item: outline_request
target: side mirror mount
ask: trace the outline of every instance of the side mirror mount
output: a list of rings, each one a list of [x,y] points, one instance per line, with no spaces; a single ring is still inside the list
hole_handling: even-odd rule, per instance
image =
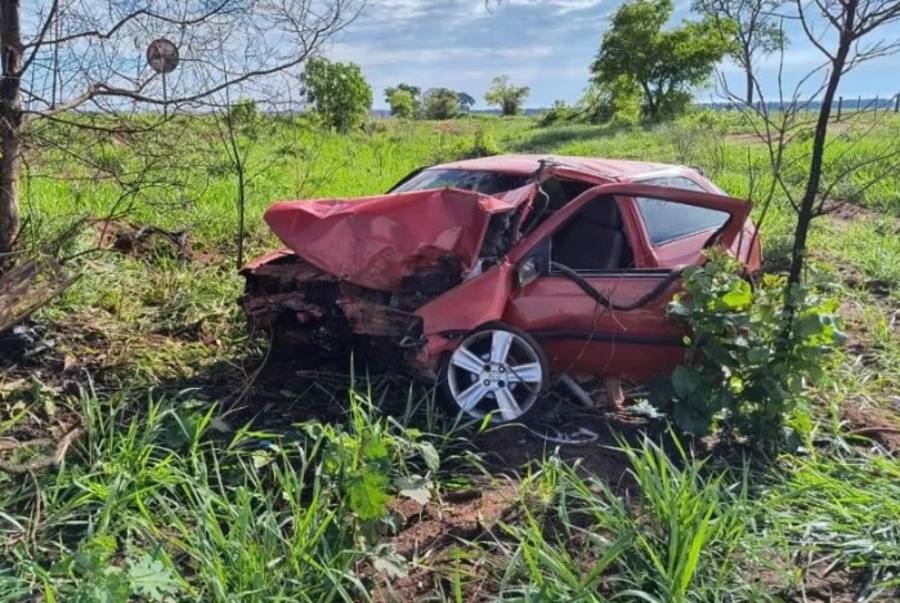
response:
[[[539,272],[537,262],[534,257],[531,257],[519,263],[516,270],[516,282],[519,287],[524,287],[538,278]]]

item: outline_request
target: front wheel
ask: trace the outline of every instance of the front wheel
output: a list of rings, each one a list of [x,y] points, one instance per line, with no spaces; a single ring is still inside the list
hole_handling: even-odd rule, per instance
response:
[[[540,346],[530,335],[519,329],[502,323],[492,323],[484,326],[468,334],[454,351],[446,356],[441,368],[439,385],[441,398],[447,410],[455,414],[461,411],[470,417],[481,419],[490,414],[492,423],[506,423],[514,421],[523,421],[539,407],[549,383],[549,366],[546,356]]]

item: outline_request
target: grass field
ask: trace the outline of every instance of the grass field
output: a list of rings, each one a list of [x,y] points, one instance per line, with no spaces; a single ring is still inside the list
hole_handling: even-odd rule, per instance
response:
[[[72,255],[103,243],[106,249],[78,257],[81,280],[29,322],[27,335],[49,345],[29,357],[0,346],[0,444],[50,436],[50,450],[71,426],[83,427],[58,469],[0,475],[0,601],[440,601],[890,601],[900,596],[900,420],[900,345],[895,318],[900,281],[900,169],[878,156],[900,140],[900,118],[860,115],[836,125],[827,152],[827,173],[840,174],[851,161],[872,160],[835,187],[833,197],[853,204],[816,222],[811,244],[813,277],[840,299],[851,338],[811,397],[813,403],[789,419],[804,441],[800,452],[765,461],[698,441],[689,447],[658,422],[607,409],[584,410],[563,401],[550,412],[560,425],[590,426],[600,435],[598,442],[556,446],[517,426],[492,429],[458,423],[436,411],[432,393],[399,379],[298,372],[265,358],[265,344],[246,335],[236,303],[242,284],[236,273],[237,178],[223,132],[210,118],[178,118],[152,133],[113,137],[40,126],[31,138],[23,197],[27,246],[46,241],[83,215],[114,220],[88,228],[69,244]],[[247,168],[247,253],[252,256],[276,245],[260,217],[274,200],[359,195],[383,191],[416,167],[477,152],[529,152],[635,158],[702,166],[730,195],[755,197],[768,181],[766,147],[737,116],[719,115],[634,131],[582,125],[539,126],[531,119],[476,118],[445,123],[377,121],[367,131],[345,136],[318,132],[300,119],[266,119],[243,128],[237,141]],[[779,196],[762,224],[767,270],[784,269],[794,213]],[[111,238],[135,233],[129,224],[188,232],[191,259],[180,260],[165,237],[126,254],[109,248]],[[799,185],[809,140],[796,140],[789,150],[788,182]],[[11,460],[21,462],[41,450],[18,447]]]

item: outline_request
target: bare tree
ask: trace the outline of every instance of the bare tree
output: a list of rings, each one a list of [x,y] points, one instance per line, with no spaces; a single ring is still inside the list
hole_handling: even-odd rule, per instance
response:
[[[23,132],[38,119],[49,119],[76,127],[109,128],[109,124],[85,123],[84,115],[128,116],[149,109],[182,111],[200,108],[206,98],[230,89],[250,98],[270,95],[274,89],[292,83],[307,59],[357,17],[365,0],[50,0],[23,3],[19,0],[1,0],[0,5],[0,146],[0,255],[13,251],[20,230],[19,195]],[[151,69],[143,54],[150,43],[160,37],[173,41],[179,51],[178,69],[165,75]],[[152,127],[152,119],[141,127]]]
[[[756,119],[751,120],[761,141],[767,146],[772,177],[767,193],[767,205],[777,191],[784,195],[798,215],[791,247],[791,258],[786,298],[785,345],[796,315],[796,301],[791,294],[793,286],[801,283],[806,260],[808,235],[813,219],[830,211],[827,202],[832,199],[835,191],[862,168],[871,174],[868,182],[855,181],[854,190],[863,192],[888,173],[900,170],[900,143],[886,146],[883,153],[854,161],[849,160],[852,146],[830,160],[835,167],[826,171],[826,146],[834,101],[843,77],[861,63],[900,52],[900,40],[880,36],[887,26],[900,21],[900,3],[895,0],[791,0],[785,18],[794,19],[800,24],[806,38],[823,56],[823,64],[807,73],[786,95],[783,74],[783,52],[777,78],[778,98],[776,104],[766,98],[758,77],[753,73],[751,80],[759,100],[756,106],[745,106],[745,110]],[[808,153],[788,154],[788,149],[797,137],[813,140]],[[726,78],[720,77],[726,95],[732,102],[741,103],[744,97],[729,92]],[[819,103],[818,111],[809,111],[814,101]],[[802,174],[802,181],[792,180],[792,174]]]
[[[692,10],[711,18],[719,27],[722,34],[730,38],[734,36],[734,46],[733,57],[746,73],[746,90],[744,99],[748,106],[753,104],[755,88],[753,80],[754,69],[757,59],[782,49],[788,43],[780,24],[781,18],[778,13],[785,0],[694,0]]]

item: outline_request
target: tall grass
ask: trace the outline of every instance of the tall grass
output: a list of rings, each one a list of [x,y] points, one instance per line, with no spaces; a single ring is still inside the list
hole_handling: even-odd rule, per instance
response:
[[[526,579],[525,600],[539,593],[541,600],[639,600],[651,602],[724,601],[744,601],[752,589],[741,577],[743,551],[750,524],[749,475],[747,468],[737,472],[727,468],[713,471],[706,462],[693,458],[676,443],[670,451],[646,438],[634,446],[623,441],[616,451],[626,456],[633,485],[624,497],[606,482],[552,458],[522,486],[528,493],[549,492],[553,495],[536,508],[544,510],[539,514],[526,507],[524,523],[506,528],[517,544],[503,583],[510,584]]]
[[[32,147],[23,195],[31,242],[39,241],[83,213],[99,216],[127,206],[126,220],[190,232],[201,261],[184,264],[165,258],[94,254],[83,264],[85,275],[66,295],[36,317],[54,340],[66,382],[53,369],[28,375],[24,386],[0,381],[0,438],[18,434],[24,424],[53,425],[57,416],[79,417],[86,430],[58,471],[16,477],[0,473],[0,601],[163,601],[368,601],[382,540],[396,529],[385,509],[391,499],[415,496],[443,509],[443,495],[459,482],[477,483],[484,470],[472,443],[478,427],[437,413],[432,396],[399,379],[350,383],[348,398],[317,400],[341,420],[292,422],[287,406],[348,387],[330,377],[287,377],[257,424],[236,426],[218,401],[249,385],[222,378],[222,371],[239,371],[256,344],[247,340],[234,302],[242,287],[233,267],[237,215],[234,174],[213,123],[188,118],[153,139],[101,140],[82,132],[76,141],[89,162],[75,162],[55,150]],[[899,178],[889,174],[855,201],[891,214],[882,220],[860,220],[851,225],[821,221],[811,236],[813,250],[866,329],[856,335],[879,361],[872,369],[848,353],[817,392],[824,409],[801,409],[792,422],[807,438],[808,457],[780,459],[754,473],[700,458],[671,442],[623,441],[613,451],[630,471],[622,484],[608,484],[582,466],[551,457],[522,479],[520,513],[480,540],[457,539],[441,551],[395,562],[440,573],[431,594],[440,600],[471,601],[476,593],[511,601],[766,601],[798,587],[811,567],[846,572],[847,580],[861,579],[865,596],[890,595],[897,585],[897,459],[851,446],[826,414],[854,396],[886,397],[895,393],[900,352],[890,308],[900,277],[892,216],[900,213]],[[364,195],[384,190],[412,169],[496,142],[498,150],[692,162],[706,168],[731,195],[749,195],[748,164],[764,182],[768,177],[764,147],[732,136],[748,132],[747,125],[724,115],[716,142],[692,122],[631,131],[579,124],[540,128],[530,119],[477,119],[448,123],[389,123],[347,136],[315,131],[299,120],[270,120],[243,134],[251,177],[248,192],[249,253],[275,246],[260,216],[277,199]],[[828,147],[828,170],[839,170],[847,157],[871,156],[896,140],[896,119],[873,133],[847,127]],[[795,216],[785,199],[778,198],[763,225],[767,265],[777,268],[789,246]],[[865,281],[850,289],[838,281],[847,268],[888,287],[886,296],[867,292]],[[151,177],[125,196],[120,181],[147,169]],[[72,251],[90,248],[99,233],[88,231]],[[812,432],[841,443],[825,448],[813,441]],[[40,132],[45,138],[75,136],[62,130]],[[174,133],[181,143],[173,149],[165,139]],[[68,380],[84,385],[75,396]]]
[[[378,413],[363,392],[350,391],[348,424],[301,423],[291,432],[258,432],[249,426],[227,431],[216,406],[183,397],[136,396],[124,391],[103,400],[89,388],[78,398],[86,432],[58,472],[20,480],[0,476],[0,509],[0,596],[5,601],[22,601],[42,597],[49,601],[122,601],[134,594],[159,602],[171,595],[180,600],[235,601],[340,601],[367,599],[367,587],[359,571],[387,526],[385,503],[399,493],[394,481],[418,474],[424,484],[439,467],[439,453],[426,436]]]

